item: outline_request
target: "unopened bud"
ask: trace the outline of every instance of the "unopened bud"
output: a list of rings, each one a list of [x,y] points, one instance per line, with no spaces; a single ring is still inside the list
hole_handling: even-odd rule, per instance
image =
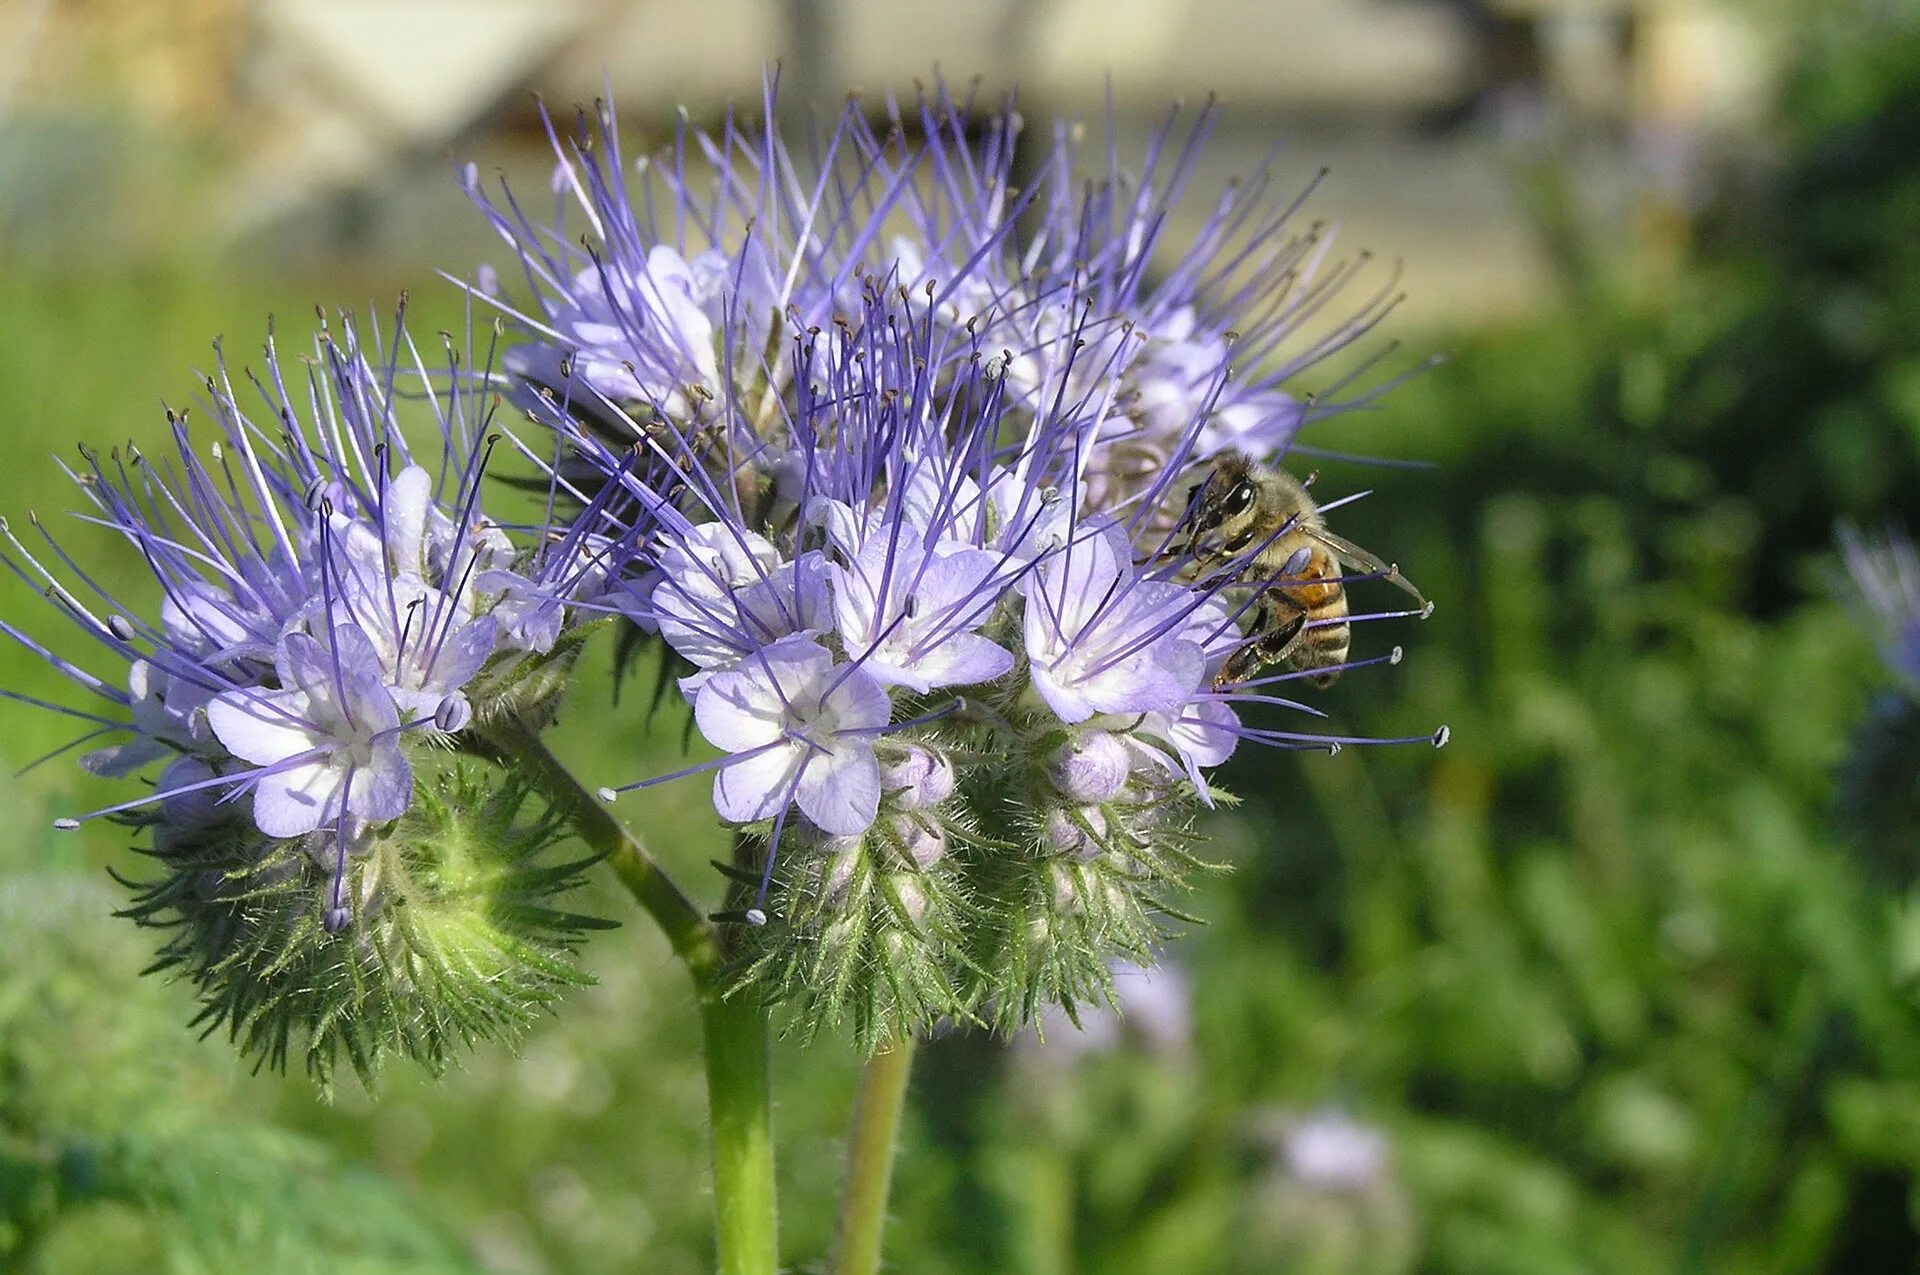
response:
[[[860,850],[864,840],[858,837],[833,837],[822,845],[829,858],[824,877],[825,901],[830,904],[838,904],[844,901],[850,889],[860,862]]]
[[[1052,868],[1053,908],[1055,912],[1065,915],[1073,915],[1084,911],[1081,872],[1078,868],[1062,864],[1057,864]]]
[[[205,761],[194,757],[180,757],[170,763],[162,773],[157,786],[159,790],[172,794],[162,799],[163,829],[175,832],[189,832],[203,830],[232,818],[244,808],[231,801],[223,801],[224,791],[214,786],[194,788],[198,784],[209,783],[214,777],[214,771]]]
[[[562,834],[543,813],[530,813],[531,783],[472,760],[421,754],[411,807],[392,823],[344,829],[335,820],[298,839],[259,835],[245,808],[205,800],[218,787],[166,797],[151,835],[165,869],[157,881],[139,886],[127,912],[144,923],[165,926],[182,937],[162,949],[161,967],[178,971],[201,989],[208,1021],[220,1024],[243,1012],[250,1031],[236,1033],[243,1047],[304,1051],[309,1071],[324,1084],[342,1059],[367,1079],[385,1055],[399,1051],[437,1068],[457,1041],[451,1025],[472,1014],[473,1037],[511,1034],[581,977],[566,967],[580,935],[574,918],[540,903],[580,883],[578,863],[561,867],[551,855]],[[169,767],[162,784],[185,784],[212,774],[203,760],[182,757]]]
[[[1061,807],[1050,811],[1046,820],[1044,836],[1047,847],[1057,853],[1075,855],[1084,860],[1089,860],[1099,855],[1105,847],[1109,827],[1104,813],[1096,806],[1077,810]]]
[[[890,888],[896,901],[912,923],[918,925],[926,915],[930,904],[929,897],[924,887],[910,875],[895,875],[890,882]]]
[[[954,791],[955,777],[951,764],[944,755],[918,745],[910,745],[903,756],[882,768],[882,787],[892,798],[899,808],[908,810],[925,809],[946,800]]]
[[[893,821],[892,829],[906,855],[923,871],[931,868],[946,855],[946,840],[942,829],[925,819],[909,815],[896,817]]]
[[[1131,773],[1132,760],[1126,745],[1113,733],[1102,731],[1085,732],[1057,749],[1048,761],[1048,775],[1054,787],[1070,800],[1089,804],[1112,800],[1123,790]]]

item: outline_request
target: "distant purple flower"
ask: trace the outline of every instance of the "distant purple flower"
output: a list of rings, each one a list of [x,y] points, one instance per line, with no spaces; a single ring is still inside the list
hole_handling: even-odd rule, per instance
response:
[[[714,777],[714,803],[721,817],[741,823],[774,817],[790,800],[820,829],[835,836],[863,833],[876,817],[881,793],[880,770],[873,746],[875,737],[889,722],[892,707],[883,686],[859,668],[836,666],[832,654],[806,637],[794,636],[759,650],[740,667],[714,674],[701,686],[694,704],[695,719],[707,741],[733,754]]]
[[[1840,528],[1841,549],[1866,619],[1888,669],[1911,689],[1920,690],[1920,560],[1911,541],[1901,532],[1889,529],[1883,541],[1871,542],[1850,526]]]
[[[1289,1123],[1282,1134],[1281,1147],[1286,1169],[1298,1182],[1327,1191],[1366,1191],[1381,1181],[1387,1168],[1388,1142],[1384,1132],[1335,1109],[1325,1109]]]
[[[1186,969],[1169,961],[1146,967],[1130,960],[1116,959],[1107,964],[1112,991],[1111,1003],[1080,1010],[1078,1025],[1062,1009],[1051,1009],[1043,1018],[1034,1044],[1040,1061],[1069,1066],[1085,1058],[1112,1052],[1131,1038],[1166,1056],[1177,1055],[1191,1046],[1193,1033],[1192,984]]]

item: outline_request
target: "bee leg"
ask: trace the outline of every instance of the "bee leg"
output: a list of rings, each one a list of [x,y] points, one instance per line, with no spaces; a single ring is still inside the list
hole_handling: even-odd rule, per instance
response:
[[[1264,667],[1281,661],[1303,634],[1308,612],[1294,606],[1278,595],[1268,594],[1258,603],[1252,636],[1229,656],[1212,682],[1216,688],[1248,679]],[[1283,611],[1290,613],[1283,618],[1276,614]]]

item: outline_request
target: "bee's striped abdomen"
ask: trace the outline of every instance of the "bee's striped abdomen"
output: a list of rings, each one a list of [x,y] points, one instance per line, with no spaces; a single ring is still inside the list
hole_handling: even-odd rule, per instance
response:
[[[1346,621],[1349,609],[1344,587],[1336,578],[1338,567],[1329,557],[1316,554],[1304,573],[1307,582],[1285,586],[1283,590],[1289,599],[1307,612],[1306,625],[1287,652],[1287,663],[1297,670],[1323,669],[1345,663],[1350,649],[1351,627]],[[1319,686],[1329,685],[1338,675],[1334,673],[1309,679]]]

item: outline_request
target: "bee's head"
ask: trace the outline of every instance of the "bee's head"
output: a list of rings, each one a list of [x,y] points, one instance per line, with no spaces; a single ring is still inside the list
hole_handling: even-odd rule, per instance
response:
[[[1189,536],[1196,541],[1204,539],[1229,542],[1239,539],[1255,524],[1260,504],[1260,488],[1252,461],[1240,452],[1227,452],[1217,458],[1190,495],[1186,519]]]

